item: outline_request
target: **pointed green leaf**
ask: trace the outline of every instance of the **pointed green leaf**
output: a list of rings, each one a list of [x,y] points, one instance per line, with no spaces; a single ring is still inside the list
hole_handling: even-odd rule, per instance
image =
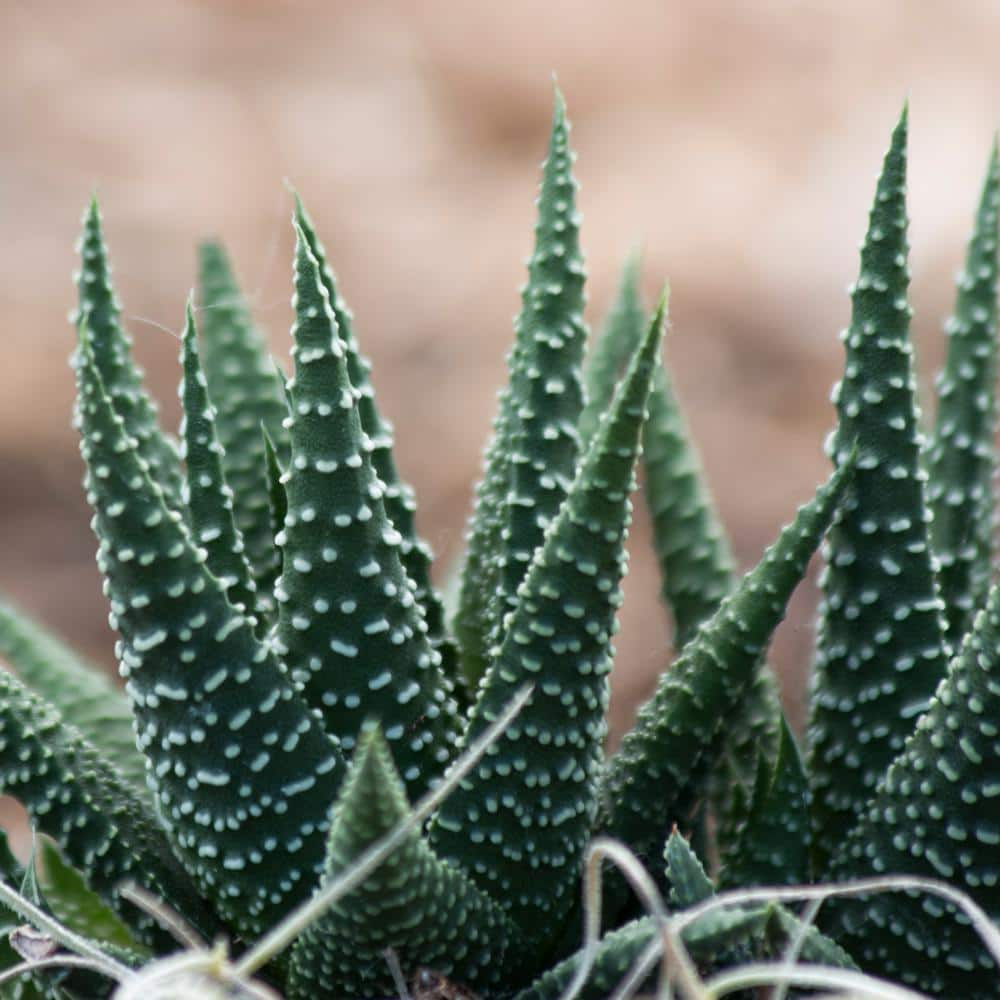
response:
[[[813,686],[810,769],[813,791],[814,862],[819,875],[846,827],[852,825],[930,698],[945,669],[947,652],[942,611],[928,535],[929,513],[925,503],[909,329],[905,186],[907,119],[905,110],[886,155],[862,251],[860,276],[852,291],[852,321],[846,333],[846,374],[834,394],[839,420],[829,451],[836,465],[857,445],[856,472],[850,492],[827,540]]]
[[[210,940],[222,927],[203,903],[195,887],[174,856],[156,819],[116,770],[77,731],[63,722],[58,712],[5,671],[0,671],[0,791],[22,801],[36,829],[57,841],[69,861],[83,873],[90,887],[135,931],[140,940],[161,951],[174,945],[173,939],[148,916],[123,900],[117,890],[123,881],[132,880],[171,905]]]
[[[646,501],[652,513],[654,546],[661,569],[661,596],[673,615],[675,649],[682,649],[735,585],[734,564],[724,532],[708,490],[702,468],[666,370],[661,367],[655,373],[649,404],[649,417],[643,432],[643,459]],[[730,843],[738,826],[736,799],[752,787],[753,775],[745,762],[753,760],[759,748],[777,748],[780,706],[775,679],[763,659],[739,718],[732,719],[722,761],[711,777],[710,798],[716,818],[720,844]],[[585,441],[590,433],[590,424],[606,406],[607,381],[622,365],[621,354],[642,335],[643,312],[638,290],[637,257],[626,264],[617,300],[587,364],[588,402],[579,426]]]
[[[662,597],[673,616],[675,650],[683,650],[736,584],[734,563],[724,531],[708,489],[703,469],[666,369],[661,364],[656,373],[649,403],[650,415],[643,436],[646,499],[652,516],[654,546],[660,567]],[[759,752],[773,753],[777,746],[781,710],[775,678],[764,657],[760,657],[752,683],[733,718],[727,723],[727,737],[718,765],[709,777],[707,797],[717,822],[717,838],[723,850],[731,845],[739,829],[737,799],[752,789],[753,764]]]
[[[224,474],[224,452],[216,432],[215,411],[208,397],[206,379],[201,369],[192,303],[188,301],[181,353],[183,376],[179,392],[183,409],[181,435],[185,474],[183,500],[189,511],[194,538],[205,551],[207,568],[220,582],[230,602],[252,625],[256,625],[257,592],[245,552],[243,538],[234,520],[233,495]]]
[[[471,524],[455,629],[462,649],[462,670],[473,691],[505,634],[503,619],[517,604],[517,590],[549,524],[554,520],[576,471],[579,454],[577,425],[583,407],[582,360],[587,334],[582,318],[585,272],[579,246],[579,225],[564,100],[557,90],[548,155],[543,167],[534,250],[515,328],[516,340],[508,360],[509,384],[502,394]]]
[[[493,434],[485,450],[483,477],[476,486],[474,508],[466,538],[465,556],[458,584],[457,606],[452,625],[460,650],[460,670],[466,689],[474,693],[490,662],[490,637],[493,633],[493,614],[499,575],[498,556],[509,477],[509,440],[512,421],[509,386],[500,394],[498,411],[493,424]]]
[[[156,407],[143,388],[141,371],[132,358],[131,340],[122,327],[120,320],[121,310],[111,283],[111,271],[103,235],[99,208],[95,197],[90,203],[83,219],[83,231],[79,245],[81,268],[77,276],[79,303],[76,319],[78,330],[84,323],[90,332],[97,366],[113,406],[136,441],[138,452],[149,465],[149,474],[164,491],[168,504],[175,507],[179,502],[182,481],[176,445],[158,428]]]
[[[994,920],[1000,922],[1000,705],[1000,586],[993,586],[986,608],[977,617],[974,627],[900,755],[894,760],[848,838],[841,835],[832,870],[837,877],[889,874],[917,874],[942,879],[970,894]],[[831,924],[836,936],[864,965],[938,996],[978,998],[994,997],[1000,971],[993,965],[977,935],[942,901],[933,897],[886,893],[856,902],[829,903],[837,919]]]
[[[664,853],[666,882],[670,887],[669,903],[674,910],[684,910],[698,904],[715,894],[715,888],[687,840],[674,828],[666,843]]]
[[[759,758],[758,776],[749,812],[736,849],[726,863],[722,881],[725,886],[783,885],[802,884],[809,882],[810,833],[808,817],[809,797],[808,781],[797,745],[786,721],[782,716],[779,745],[776,758],[772,761],[762,754]]]
[[[169,510],[106,395],[85,334],[77,360],[78,414],[89,499],[95,510],[94,527],[99,541],[98,564],[105,577],[113,625],[120,631],[121,670],[137,721],[138,742],[150,763],[149,781],[174,849],[218,911],[244,934],[257,935],[310,893],[321,868],[328,807],[343,772],[339,750],[301,698],[268,647],[258,642],[246,621],[231,607],[218,580],[209,571],[179,516]]]
[[[615,388],[631,357],[637,347],[648,324],[648,318],[642,303],[639,285],[641,260],[638,252],[633,252],[625,262],[616,295],[597,337],[586,356],[584,376],[586,402],[579,420],[578,429],[582,447],[586,447],[596,430],[613,397]]]
[[[277,454],[276,447],[262,424],[261,430],[264,443],[266,472],[268,488],[268,499],[272,536],[276,538],[283,526],[287,512],[287,499],[282,479],[284,472]],[[273,566],[258,579],[258,592],[273,595],[275,583],[281,571],[283,563],[280,546],[275,545],[275,550],[278,554],[278,558]]]
[[[511,415],[508,494],[505,500],[501,534],[499,585],[493,621],[496,642],[502,642],[505,634],[504,618],[518,605],[518,589],[550,523],[556,518],[576,473],[579,454],[578,422],[583,408],[582,361],[588,333],[582,319],[585,271],[579,245],[579,221],[575,206],[576,182],[572,174],[573,157],[563,99],[557,90],[554,119],[539,199],[535,249],[529,261],[529,280],[524,288],[511,369]]]
[[[111,760],[141,798],[146,798],[145,760],[136,747],[131,711],[126,696],[108,680],[101,668],[84,660],[40,624],[5,602],[0,601],[0,654],[26,684],[57,708],[64,717],[70,719],[86,738]]]
[[[590,835],[596,802],[596,781],[602,756],[616,611],[621,601],[620,582],[625,569],[624,540],[631,512],[630,493],[648,391],[666,308],[665,297],[588,451],[561,511],[550,527],[518,593],[518,602],[496,660],[483,680],[464,739],[467,744],[479,736],[525,682],[536,685],[530,701],[473,772],[445,802],[431,823],[431,842],[438,853],[464,867],[482,887],[501,902],[536,945],[542,945],[575,897],[583,850]]]
[[[673,615],[675,649],[682,649],[735,585],[734,564],[726,537],[705,482],[704,474],[666,370],[660,366],[656,371],[649,401],[649,416],[643,431],[643,459],[646,499],[652,515],[654,545],[660,566],[662,598]],[[776,748],[781,711],[775,679],[763,659],[741,714],[730,722],[723,759],[712,777],[710,796],[718,824],[718,836],[723,844],[732,838],[737,810],[733,799],[752,787],[753,773],[744,762],[753,760],[759,748]],[[642,332],[645,320],[638,287],[638,256],[633,256],[625,266],[617,298],[587,362],[587,404],[580,420],[581,439],[588,440],[599,416],[607,407],[613,383]]]
[[[283,526],[287,513],[287,499],[282,481],[284,473],[274,444],[264,427],[261,427],[264,442],[268,485],[268,500],[273,534],[277,535]]]
[[[716,758],[725,728],[754,679],[756,666],[784,613],[788,599],[805,572],[809,560],[831,520],[848,480],[851,464],[845,463],[798,514],[706,625],[686,647],[672,667],[662,675],[652,698],[640,709],[634,729],[626,735],[616,756],[609,761],[602,781],[602,830],[625,841],[643,859],[653,858],[670,823],[684,821],[699,793],[699,785]]]
[[[465,874],[437,858],[417,830],[357,888],[334,903],[326,913],[301,936],[293,949],[289,996],[309,1000],[320,995],[379,996],[395,993],[384,951],[393,948],[408,982],[419,967],[426,967],[473,988],[496,988],[505,985],[508,961],[515,956],[518,933],[501,908],[471,882]],[[347,870],[359,855],[405,820],[410,812],[405,792],[386,743],[377,727],[369,727],[361,736],[354,759],[335,806],[323,879],[327,881]]]
[[[932,536],[934,551],[940,562],[939,583],[945,605],[950,645],[955,649],[971,625],[974,612],[984,605],[990,582],[993,547],[993,472],[995,460],[997,349],[997,226],[1000,197],[1000,162],[994,144],[964,268],[958,279],[958,292],[954,313],[945,328],[948,338],[947,363],[937,382],[939,402],[935,428],[927,453],[928,481],[927,499],[933,513]]]
[[[345,348],[316,261],[302,232],[297,229],[294,344],[295,374],[289,385],[294,407],[288,425],[292,454],[288,473],[283,477],[288,506],[284,526],[276,539],[282,550],[283,568],[275,590],[280,607],[275,644],[308,702],[322,712],[328,730],[350,751],[366,715],[380,721],[411,795],[419,795],[441,774],[457,737],[458,721],[441,670],[440,655],[429,643],[425,621],[401,561],[401,536],[386,515],[382,484],[371,463],[370,440],[360,425],[357,395],[348,377]]]
[[[707,914],[695,921],[684,935],[686,942],[702,949],[697,956],[704,968],[719,969],[752,961],[754,957],[753,941],[762,927],[767,913],[767,906],[734,910],[722,910]],[[675,826],[664,848],[665,877],[669,890],[669,905],[672,910],[685,911],[713,897],[716,892],[713,882],[708,877],[698,856]],[[606,897],[612,908],[616,905],[617,885],[612,882],[607,884]],[[717,942],[718,947],[707,948],[712,942]]]
[[[761,906],[746,909],[722,908],[707,913],[687,926],[682,933],[682,940],[690,955],[701,968],[719,969],[731,963],[718,961],[721,955],[745,954],[747,948],[760,938],[770,918],[772,907]],[[606,1000],[629,973],[632,966],[652,943],[659,932],[655,919],[648,916],[631,922],[605,936],[600,943],[593,968],[576,1000]],[[516,994],[514,1000],[556,1000],[562,996],[573,979],[582,956],[577,953],[540,976],[532,985]],[[655,987],[656,969],[640,987],[640,994]]]
[[[248,560],[258,580],[273,572],[277,557],[270,526],[264,449],[259,427],[263,424],[284,455],[287,439],[281,424],[287,413],[280,381],[268,354],[265,338],[254,326],[248,306],[234,276],[223,246],[209,241],[199,248],[200,274],[199,296],[204,369],[210,398],[215,408],[218,438],[224,450],[225,477],[234,494],[234,517],[245,543]],[[271,591],[261,588],[260,597],[269,603]]]
[[[680,651],[715,611],[734,585],[734,563],[725,534],[706,486],[700,460],[692,444],[687,426],[666,371],[661,364],[657,369],[649,403],[650,416],[643,436],[646,497],[653,521],[653,540],[661,571],[662,596],[674,617],[674,647]]]
[[[359,352],[353,329],[353,316],[340,294],[322,244],[300,198],[295,195],[295,220],[319,267],[320,279],[327,292],[329,303],[345,348],[348,378],[357,396],[357,406],[362,430],[371,441],[370,455],[373,468],[384,488],[383,502],[386,514],[401,538],[399,549],[405,571],[416,587],[416,597],[424,611],[430,642],[442,655],[442,671],[448,679],[456,677],[458,651],[453,641],[446,633],[444,606],[431,581],[432,550],[427,542],[417,534],[415,522],[416,502],[412,488],[400,476],[395,461],[393,427],[379,411],[370,377],[371,363]]]

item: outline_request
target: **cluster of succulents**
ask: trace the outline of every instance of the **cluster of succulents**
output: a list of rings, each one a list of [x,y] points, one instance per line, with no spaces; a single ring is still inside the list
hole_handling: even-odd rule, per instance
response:
[[[174,924],[240,954],[346,873],[376,844],[399,832],[387,857],[313,919],[260,973],[287,998],[388,997],[408,981],[417,995],[469,995],[547,1000],[574,983],[583,997],[604,998],[658,940],[661,928],[615,871],[604,878],[603,937],[581,971],[581,875],[592,838],[614,837],[643,863],[673,912],[684,912],[724,890],[908,873],[952,882],[1000,921],[1000,588],[992,584],[998,168],[994,151],[959,288],[936,419],[925,441],[916,404],[907,297],[906,112],[892,135],[863,246],[830,455],[835,470],[748,574],[738,577],[660,354],[667,297],[647,316],[630,261],[615,304],[589,352],[575,184],[563,100],[557,97],[528,278],[452,608],[433,586],[431,551],[416,532],[414,496],[397,471],[391,427],[381,413],[347,308],[307,212],[295,198],[293,369],[287,379],[269,357],[219,245],[202,248],[199,300],[188,305],[181,349],[183,421],[176,439],[161,429],[123,329],[96,203],[86,211],[80,250],[76,421],[124,691],[11,606],[0,607],[0,758],[0,791],[22,801],[40,838],[37,856],[23,864],[1,844],[3,879],[132,970],[178,951]],[[683,945],[699,974],[782,956],[791,943],[806,962],[882,975],[943,998],[1000,996],[999,969],[963,911],[931,894],[874,893],[828,902],[814,927],[776,900],[715,906],[685,926]],[[617,753],[605,756],[606,711],[636,469],[641,469],[677,652]],[[765,650],[823,537],[825,558],[810,724],[803,752],[784,718]],[[18,996],[109,996],[116,983],[84,969],[35,967],[17,980]],[[466,770],[423,823],[401,823],[465,761]],[[172,924],[124,888],[133,882],[175,915]],[[519,709],[470,762],[468,756],[519,696]]]

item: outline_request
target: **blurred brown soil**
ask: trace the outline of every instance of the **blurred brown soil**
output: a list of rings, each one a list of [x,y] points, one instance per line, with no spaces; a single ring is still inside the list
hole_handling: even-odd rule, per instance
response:
[[[268,2],[56,3],[2,3],[0,119],[0,316],[5,344],[0,383],[0,589],[113,670],[112,641],[94,562],[75,436],[69,426],[73,248],[80,211],[93,189],[100,193],[126,319],[168,425],[176,425],[177,331],[200,237],[217,233],[227,241],[277,355],[287,355],[290,285],[289,177],[308,201],[354,311],[383,406],[396,422],[400,466],[418,490],[421,527],[437,550],[442,574],[460,552],[470,494],[490,421],[531,236],[533,199],[548,126],[551,72],[557,70],[573,119],[590,286],[590,325],[598,324],[627,250],[641,242],[648,296],[667,278],[673,289],[669,360],[739,561],[748,566],[828,470],[820,445],[833,417],[827,398],[841,361],[838,340],[875,173],[902,99],[911,97],[914,334],[924,372],[941,356],[939,333],[1000,106],[999,8],[993,4],[671,2],[642,0],[620,3]],[[671,655],[644,512],[635,525],[612,708],[612,729],[618,734]],[[816,590],[810,582],[797,594],[773,652],[793,718],[800,723]]]

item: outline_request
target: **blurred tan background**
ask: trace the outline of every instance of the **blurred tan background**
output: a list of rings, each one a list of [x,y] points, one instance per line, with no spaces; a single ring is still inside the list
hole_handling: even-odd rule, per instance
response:
[[[925,375],[941,357],[940,335],[1000,106],[1000,4],[984,2],[744,2],[659,0],[326,2],[0,2],[0,326],[0,590],[111,668],[112,647],[82,492],[76,438],[69,425],[73,249],[81,209],[95,188],[101,197],[118,287],[136,346],[169,425],[177,424],[175,339],[200,237],[219,234],[227,243],[276,353],[286,357],[290,319],[290,202],[281,179],[293,180],[311,208],[353,311],[384,410],[397,424],[399,462],[420,498],[420,523],[445,568],[458,553],[531,242],[534,196],[548,129],[552,72],[556,71],[572,117],[589,276],[589,322],[598,325],[626,251],[642,243],[647,296],[667,277],[673,288],[669,359],[740,563],[748,566],[828,470],[820,446],[833,417],[827,394],[842,364],[837,332],[848,321],[847,297],[880,158],[904,97],[910,96],[914,335]],[[619,730],[668,657],[669,641],[642,511],[638,513],[620,640],[612,721]],[[815,588],[801,587],[775,649],[792,715],[800,721]]]

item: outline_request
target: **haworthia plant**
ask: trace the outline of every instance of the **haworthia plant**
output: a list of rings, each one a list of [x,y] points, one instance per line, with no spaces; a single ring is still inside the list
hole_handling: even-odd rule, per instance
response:
[[[173,953],[173,935],[122,894],[129,880],[152,892],[209,942],[221,937],[257,956],[269,985],[291,1000],[365,1000],[447,981],[452,994],[493,1000],[557,998],[581,969],[579,879],[591,836],[610,832],[636,851],[664,892],[671,919],[695,918],[682,933],[698,974],[783,956],[793,944],[807,963],[884,974],[941,998],[994,999],[1000,980],[985,947],[949,906],[904,893],[828,904],[820,931],[773,902],[737,906],[714,892],[729,887],[908,872],[944,878],[966,891],[998,922],[1000,588],[987,593],[994,412],[997,159],[992,159],[959,292],[933,442],[923,451],[914,400],[906,300],[905,115],[892,138],[862,255],[832,448],[835,470],[748,575],[738,580],[659,349],[665,302],[646,323],[634,260],[589,363],[584,360],[583,274],[565,106],[558,94],[527,285],[470,529],[454,624],[447,622],[431,580],[431,563],[356,336],[313,223],[295,199],[293,378],[270,360],[220,246],[202,249],[200,307],[189,308],[182,346],[183,457],[157,425],[121,326],[96,204],[85,215],[75,371],[86,484],[125,690],[119,693],[37,624],[4,604],[0,611],[0,790],[24,803],[36,832],[57,842],[40,900],[111,953],[131,938],[130,965]],[[635,469],[642,470],[678,653],[615,755],[604,758],[605,714]],[[809,746],[802,756],[781,713],[763,653],[815,548],[830,527]],[[637,915],[622,878],[605,880],[604,935],[580,995],[603,999],[659,942],[656,919]],[[22,995],[62,1000],[74,980],[36,969]],[[328,907],[282,946],[268,946],[298,906]],[[519,694],[519,714],[478,758],[464,757]],[[0,843],[0,878],[20,884],[21,868]],[[389,837],[395,845],[363,878],[357,865]],[[88,973],[87,997],[108,996],[114,986]],[[0,975],[17,959],[0,948]],[[655,983],[637,972],[635,990]]]
[[[834,394],[839,420],[829,451],[836,465],[857,448],[856,470],[849,497],[827,541],[818,632],[811,725],[811,772],[814,795],[814,858],[820,870],[871,794],[927,704],[944,671],[948,650],[934,556],[931,545],[910,343],[905,195],[907,114],[904,110],[886,155],[861,255],[861,273],[852,290],[852,319],[845,336],[846,371]]]
[[[990,582],[994,547],[993,448],[997,419],[995,385],[997,377],[997,229],[1000,198],[1000,160],[995,142],[964,267],[958,278],[958,292],[954,312],[946,326],[948,349],[946,365],[938,381],[938,409],[926,463],[930,474],[927,499],[933,515],[932,526],[933,548],[940,562],[939,579],[950,643],[955,648],[969,629],[976,610],[984,605]]]

